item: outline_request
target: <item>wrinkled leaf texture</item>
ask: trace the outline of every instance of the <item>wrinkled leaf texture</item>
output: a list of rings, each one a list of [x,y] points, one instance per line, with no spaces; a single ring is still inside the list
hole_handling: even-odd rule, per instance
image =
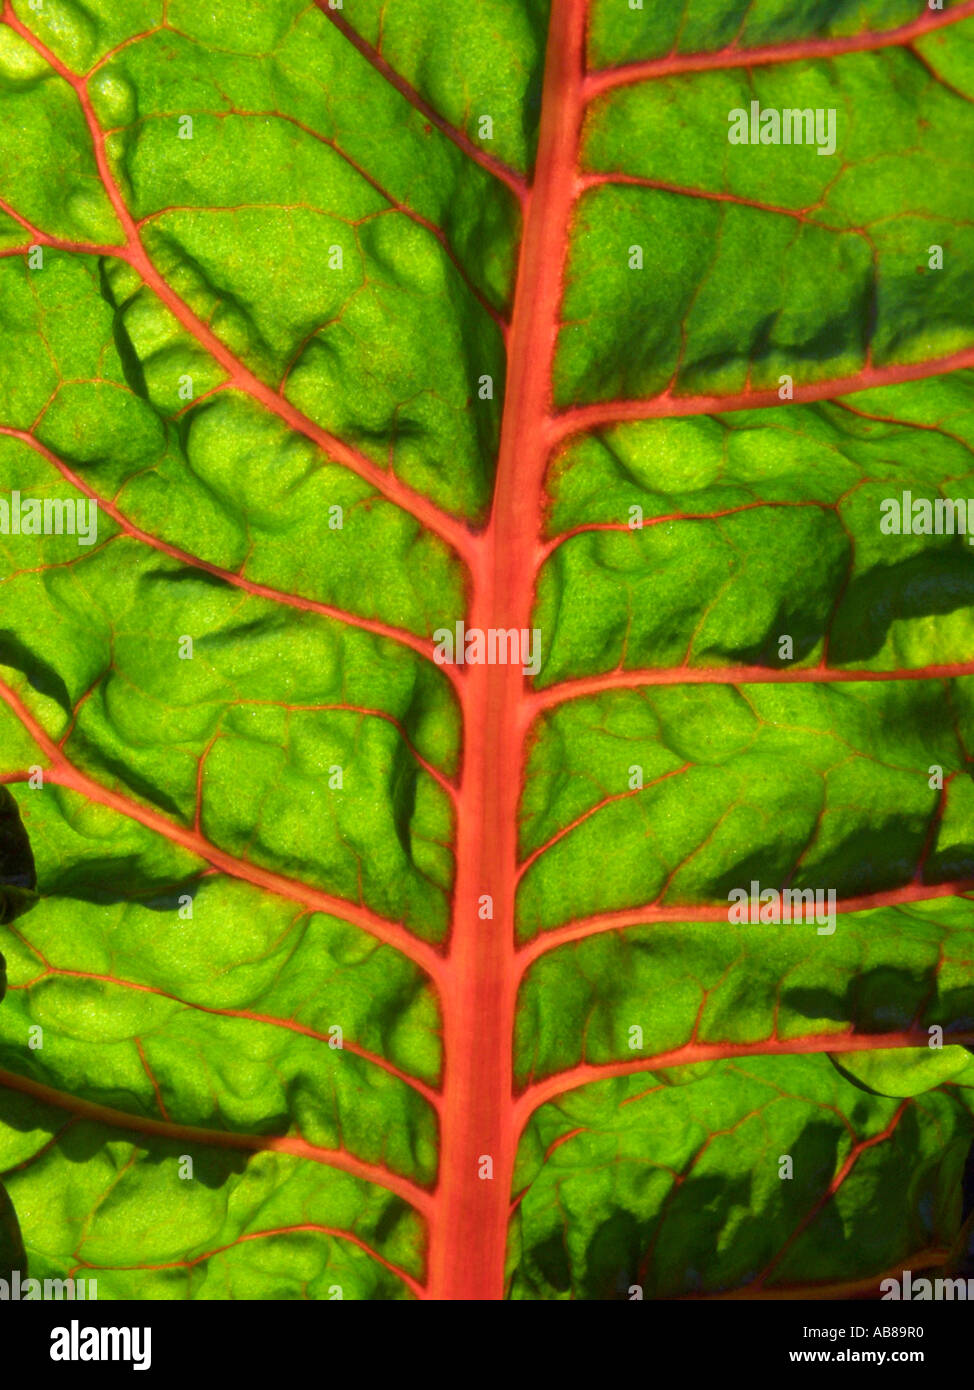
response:
[[[882,498],[974,496],[974,2],[791,0],[551,0],[325,0],[6,0],[0,42],[0,497],[98,501],[98,536],[0,535],[0,755],[6,996],[0,1009],[0,1250],[38,1277],[96,1277],[100,1298],[596,1299],[869,1291],[889,1271],[955,1267],[963,1235],[962,1176],[972,1134],[974,1007],[974,563],[964,535],[881,535]],[[750,105],[836,110],[836,151],[728,143],[727,112]],[[727,922],[727,893],[750,884],[836,890],[837,930]],[[433,634],[460,621],[475,629],[539,628],[541,666],[437,664]]]

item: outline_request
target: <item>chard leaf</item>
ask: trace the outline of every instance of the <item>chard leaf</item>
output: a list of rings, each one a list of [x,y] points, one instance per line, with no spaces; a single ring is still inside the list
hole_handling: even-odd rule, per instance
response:
[[[973,0],[755,1],[509,0],[260,0],[6,0],[0,42],[0,989],[0,1276],[95,1279],[100,1299],[537,1300],[871,1295],[903,1268],[953,1270],[966,1220],[961,1180],[974,1132],[974,563]]]

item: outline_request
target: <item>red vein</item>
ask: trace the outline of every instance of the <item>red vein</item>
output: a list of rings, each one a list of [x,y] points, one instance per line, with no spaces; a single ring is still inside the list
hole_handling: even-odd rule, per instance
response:
[[[642,792],[650,789],[671,778],[689,770],[692,764],[686,763],[680,767],[672,769],[640,787],[623,792],[604,796],[601,800],[578,815],[570,822],[559,829],[547,840],[528,855],[518,866],[518,881],[524,876],[534,862],[587,820],[606,807],[617,802],[640,796]]]
[[[757,390],[747,389],[736,394],[720,395],[680,396],[669,389],[647,400],[621,399],[572,407],[553,416],[549,426],[550,439],[554,443],[580,432],[595,430],[627,421],[701,414],[713,414],[782,406],[777,387]],[[968,347],[949,355],[920,362],[879,367],[868,366],[853,375],[793,386],[794,403],[816,401],[881,386],[921,380],[974,366],[974,347]]]
[[[118,245],[81,242],[59,238],[43,232],[28,220],[11,205],[0,198],[0,211],[5,213],[31,234],[33,243],[71,252],[100,255],[117,255],[122,248]],[[31,248],[27,246],[11,248],[2,254],[6,255],[26,254]]]
[[[755,1289],[762,1289],[769,1276],[794,1244],[833,1198],[851,1173],[863,1152],[890,1139],[898,1126],[903,1115],[912,1103],[911,1099],[903,1099],[888,1123],[881,1131],[865,1139],[857,1140],[827,1187],[775,1255],[753,1282]]]
[[[111,1269],[134,1269],[151,1271],[176,1268],[190,1269],[199,1264],[249,1241],[302,1233],[322,1234],[354,1245],[407,1285],[417,1298],[424,1299],[427,1294],[424,1285],[400,1267],[383,1256],[354,1232],[312,1222],[302,1222],[291,1226],[272,1228],[243,1234],[233,1241],[205,1252],[191,1259],[157,1264],[141,1264],[134,1266],[112,1264]],[[100,1269],[105,1267],[86,1263],[82,1266],[87,1269]]]
[[[315,0],[315,4],[372,67],[418,111],[443,134],[476,163],[499,179],[521,200],[526,196],[526,182],[523,176],[473,142],[466,134],[452,125],[420,96],[407,80],[393,70],[380,53],[354,30],[341,12],[330,8],[325,0]]]
[[[539,933],[519,948],[517,955],[521,974],[541,956],[566,944],[583,940],[605,932],[665,922],[692,922],[728,921],[729,906],[725,904],[646,905],[594,914]],[[933,900],[943,897],[963,895],[974,891],[974,877],[927,885],[913,881],[898,887],[854,896],[835,901],[835,913],[846,914]],[[793,925],[799,930],[811,927],[812,917],[810,912],[806,921],[796,917]],[[752,930],[760,931],[760,925],[752,924]]]
[[[531,693],[529,702],[533,716],[569,701],[598,695],[609,691],[681,684],[762,684],[864,682],[958,678],[974,674],[974,660],[964,662],[934,663],[922,667],[881,670],[858,668],[793,667],[778,669],[761,666],[696,667],[685,666],[622,670],[565,680]]]
[[[618,171],[601,171],[582,175],[578,182],[579,194],[594,188],[612,185],[634,186],[707,201],[723,202],[784,216],[828,230],[840,232],[852,232],[858,229],[831,226],[809,217],[807,209],[797,209],[764,202],[726,191],[719,191],[674,184],[666,181]]]
[[[169,1116],[166,1109],[159,1084],[146,1058],[142,1041],[137,1035],[133,1040],[142,1065],[152,1087],[158,1108],[163,1120],[169,1121]]]
[[[554,536],[545,543],[541,559],[542,563],[546,562],[552,553],[567,542],[577,536],[594,532],[617,532],[635,535],[653,526],[676,522],[714,521],[753,509],[816,507],[820,509],[834,509],[836,504],[812,499],[782,500],[758,500],[727,507],[709,512],[673,512],[644,518],[639,526],[633,527],[627,523],[614,521],[582,523]]]
[[[645,1071],[752,1056],[806,1055],[826,1052],[835,1053],[929,1047],[929,1033],[924,1029],[910,1029],[887,1033],[858,1033],[850,1031],[811,1035],[787,1039],[772,1038],[753,1042],[692,1042],[649,1057],[602,1064],[582,1063],[529,1084],[518,1097],[515,1110],[519,1135],[536,1109],[567,1092],[592,1083]],[[948,1035],[949,1043],[968,1044],[974,1042],[974,1031]]]
[[[76,1116],[115,1128],[153,1136],[163,1140],[179,1140],[224,1148],[258,1152],[281,1152],[339,1169],[365,1181],[389,1190],[427,1217],[432,1213],[432,1194],[411,1180],[393,1172],[384,1165],[367,1163],[344,1150],[325,1149],[296,1136],[271,1136],[232,1132],[176,1123],[132,1114],[61,1092],[52,1087],[0,1068],[0,1085],[66,1111]]]
[[[888,47],[903,45],[932,31],[963,20],[974,13],[974,0],[967,0],[945,12],[925,11],[919,18],[897,28],[881,33],[865,33],[837,38],[801,39],[748,49],[731,46],[712,53],[683,54],[671,53],[665,57],[645,60],[589,73],[586,79],[586,100],[590,101],[609,90],[650,79],[706,70],[740,67],[748,68],[770,64],[833,58],[847,53],[873,51]]]

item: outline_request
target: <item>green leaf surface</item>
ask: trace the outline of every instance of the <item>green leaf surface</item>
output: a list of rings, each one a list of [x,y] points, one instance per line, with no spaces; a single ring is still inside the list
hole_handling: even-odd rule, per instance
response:
[[[887,1051],[879,1049],[859,1057],[849,1054],[831,1055],[841,1074],[879,1094],[889,1096],[914,1096],[970,1070],[971,1058],[966,1048],[953,1046],[941,1049],[894,1049]]]
[[[679,1297],[743,1286],[768,1293],[797,1284],[827,1286],[840,1268],[850,1291],[877,1270],[891,1269],[950,1238],[958,1222],[960,1174],[969,1140],[970,1112],[966,1103],[938,1092],[908,1102],[870,1097],[840,1077],[823,1056],[724,1063],[692,1083],[673,1087],[651,1074],[598,1083],[538,1111],[522,1144],[519,1179],[526,1188],[514,1229],[528,1233],[512,1288],[515,1298],[588,1298]],[[782,1179],[783,1160],[791,1158],[796,1176]],[[906,1213],[894,1222],[886,1213]]]
[[[617,0],[343,0],[8,1],[0,23],[0,950],[0,1276],[95,1280],[98,1299],[395,1300],[873,1297],[890,1273],[961,1267],[974,1078],[974,293],[974,1],[687,0],[680,6]],[[809,111],[805,143],[732,143],[734,111]]]

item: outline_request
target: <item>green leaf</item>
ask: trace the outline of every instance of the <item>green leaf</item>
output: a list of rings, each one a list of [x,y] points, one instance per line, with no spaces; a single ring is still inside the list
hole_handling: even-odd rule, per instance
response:
[[[971,1055],[965,1047],[953,1046],[940,1049],[881,1049],[858,1055],[850,1053],[830,1054],[831,1059],[842,1074],[877,1094],[889,1096],[914,1096],[959,1076],[971,1065]]]
[[[974,216],[974,2],[690,0],[679,6],[612,0],[315,1],[10,0],[0,26],[0,895],[0,1272],[95,1280],[100,1299],[586,1299],[874,1295],[891,1271],[952,1267],[967,1220],[962,1179],[972,1137],[974,1007]],[[727,138],[755,103],[807,139],[745,144]]]
[[[28,837],[21,820],[16,802],[6,787],[0,787],[0,923],[10,922],[36,903],[36,871]],[[0,954],[0,1000],[2,1000],[6,983],[3,958]]]
[[[0,786],[0,918],[0,922],[8,922],[33,903],[36,877],[28,838],[21,822],[15,802],[7,789]],[[0,1278],[9,1280],[15,1270],[26,1272],[26,1257],[16,1212],[5,1188],[0,1183]],[[0,953],[0,1004],[7,990],[7,961]]]
[[[525,1190],[516,1221],[518,1260],[512,1292],[519,1298],[673,1298],[747,1286],[754,1295],[801,1285],[813,1297],[835,1283],[838,1270],[849,1294],[877,1271],[908,1264],[917,1252],[949,1243],[959,1221],[961,1178],[971,1115],[937,1091],[910,1103],[869,1097],[839,1076],[822,1056],[721,1063],[713,1072],[677,1088],[658,1084],[655,1074],[598,1083],[537,1111],[525,1136],[518,1175]],[[784,1158],[792,1159],[795,1176],[782,1179]]]
[[[0,1186],[0,1278],[10,1280],[16,1269],[23,1275],[26,1270],[26,1259],[19,1227],[13,1206],[5,1189]]]

